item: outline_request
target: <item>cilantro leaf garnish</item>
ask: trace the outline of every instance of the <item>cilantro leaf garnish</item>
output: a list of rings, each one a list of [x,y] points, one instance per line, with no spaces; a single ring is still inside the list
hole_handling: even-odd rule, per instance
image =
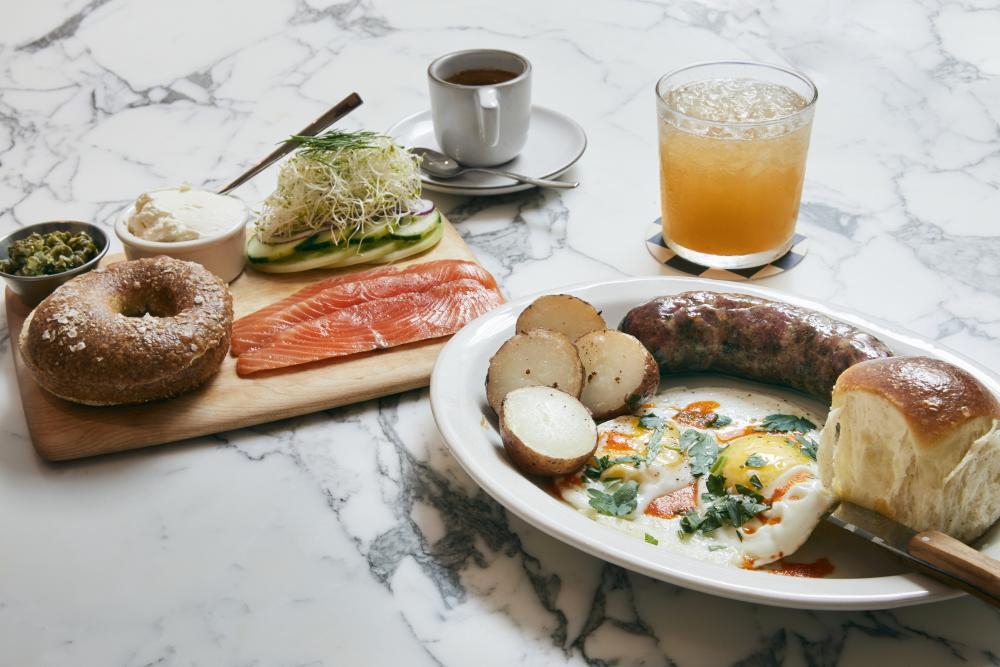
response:
[[[794,431],[803,432],[807,432],[816,428],[815,424],[806,418],[792,415],[782,414],[772,414],[767,416],[763,419],[759,430],[770,432],[790,432]]]
[[[733,422],[732,418],[722,415],[716,413],[713,420],[705,425],[710,428],[721,428],[727,426]]]
[[[708,546],[708,551],[712,552],[722,550],[728,548],[724,545],[718,544],[713,544]]]
[[[648,442],[645,460],[646,464],[650,465],[654,462],[662,447],[663,426],[662,419],[659,424],[653,429]]]
[[[663,425],[663,420],[654,414],[646,414],[639,417],[638,422],[639,426],[646,429],[654,429]]]
[[[727,496],[723,500],[717,501],[716,506],[719,510],[725,513],[724,519],[733,526],[737,527],[741,525],[750,517],[744,519],[742,510],[743,508],[742,503],[736,500],[737,496]]]
[[[635,455],[623,456],[615,458],[610,461],[611,466],[625,463],[629,463],[636,467],[640,466],[644,459],[637,454]]]
[[[725,479],[722,475],[710,474],[706,481],[706,486],[708,493],[714,496],[725,494]]]
[[[768,509],[768,505],[763,502],[763,498],[756,494],[752,496],[728,496],[731,498],[738,498],[742,508],[746,515],[746,520],[753,518],[758,514]]]
[[[624,481],[621,477],[611,477],[602,481],[603,484],[606,491],[612,492],[620,486]]]
[[[613,490],[610,494],[591,487],[587,491],[590,496],[589,505],[599,513],[614,517],[622,517],[634,512],[637,506],[637,481],[630,480],[612,485]],[[611,490],[606,484],[605,488]]]
[[[761,468],[767,465],[767,460],[761,455],[756,453],[752,453],[746,460],[744,466],[750,468]]]
[[[594,459],[585,466],[584,474],[588,479],[596,480],[600,478],[603,472],[616,465],[624,463],[630,463],[637,467],[643,462],[643,458],[637,455],[633,455],[618,457],[612,459],[606,455]]]
[[[712,501],[706,504],[701,512],[694,509],[685,514],[680,523],[682,530],[689,533],[699,532],[708,533],[722,526],[727,525],[737,528],[741,526],[759,513],[767,509],[767,505],[750,496],[740,494],[716,496]]]
[[[660,544],[657,538],[645,532],[644,536],[645,542],[654,545]]]
[[[720,526],[716,525],[708,527],[705,524],[708,515],[703,516],[695,509],[690,509],[684,514],[679,523],[682,533],[692,534],[700,530],[703,532],[710,532]]]
[[[758,489],[762,489],[763,485],[759,478],[756,474],[752,474],[749,478],[749,481],[751,485]]]
[[[655,460],[661,450],[664,446],[674,450],[678,449],[676,445],[664,443],[662,439],[665,428],[665,424],[663,419],[653,414],[647,414],[640,417],[638,421],[639,426],[645,429],[652,431],[647,446],[647,450],[645,458],[647,465],[651,465]]]
[[[689,466],[693,475],[699,477],[709,472],[719,453],[719,449],[714,436],[692,429],[687,429],[681,435],[680,442],[681,448],[687,452]]]
[[[680,520],[680,536],[698,532],[706,534],[726,525],[738,528],[768,507],[762,496],[755,491],[741,484],[735,484],[736,494],[726,494],[725,480],[722,475],[710,474],[706,481],[707,493],[701,494],[702,506],[688,511]]]
[[[738,493],[753,499],[754,500],[759,503],[763,502],[763,497],[752,489],[745,486],[741,484],[736,484],[735,488]]]
[[[817,460],[818,443],[811,439],[800,435],[796,435],[796,441],[799,445],[802,452],[807,456],[813,460]]]
[[[609,467],[609,462],[610,460],[608,456],[603,456],[601,457],[597,457],[587,463],[584,469],[584,476],[595,481],[600,478],[601,473]]]

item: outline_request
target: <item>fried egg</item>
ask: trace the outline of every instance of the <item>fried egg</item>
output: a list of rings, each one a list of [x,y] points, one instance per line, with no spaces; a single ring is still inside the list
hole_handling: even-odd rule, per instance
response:
[[[619,417],[599,425],[598,448],[582,472],[559,479],[555,484],[562,499],[599,523],[618,529],[656,546],[722,564],[753,569],[772,563],[798,550],[835,500],[819,479],[816,451],[821,416],[780,397],[720,387],[695,389],[680,387],[665,391],[632,415]]]

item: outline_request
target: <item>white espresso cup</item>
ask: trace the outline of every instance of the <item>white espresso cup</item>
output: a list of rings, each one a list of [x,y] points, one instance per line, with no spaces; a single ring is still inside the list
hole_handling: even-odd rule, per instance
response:
[[[439,57],[430,64],[428,72],[432,117],[436,139],[442,151],[463,165],[483,167],[497,165],[510,161],[520,153],[527,141],[531,111],[531,65],[525,58],[511,52],[487,49],[477,49],[455,52]]]

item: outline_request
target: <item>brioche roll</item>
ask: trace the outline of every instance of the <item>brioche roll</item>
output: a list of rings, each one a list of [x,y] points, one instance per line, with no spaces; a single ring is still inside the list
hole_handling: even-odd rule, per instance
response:
[[[820,440],[819,467],[824,484],[842,499],[874,510],[916,530],[938,530],[964,541],[971,541],[986,531],[1000,516],[1000,404],[995,396],[968,372],[942,361],[923,357],[895,357],[861,362],[840,374],[833,391],[832,408]]]

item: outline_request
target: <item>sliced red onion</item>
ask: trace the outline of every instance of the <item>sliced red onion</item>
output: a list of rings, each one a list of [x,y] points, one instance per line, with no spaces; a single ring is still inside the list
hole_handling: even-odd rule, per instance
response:
[[[410,215],[419,216],[427,215],[435,209],[435,205],[433,201],[426,199],[420,199],[415,204],[412,210],[415,211]]]

